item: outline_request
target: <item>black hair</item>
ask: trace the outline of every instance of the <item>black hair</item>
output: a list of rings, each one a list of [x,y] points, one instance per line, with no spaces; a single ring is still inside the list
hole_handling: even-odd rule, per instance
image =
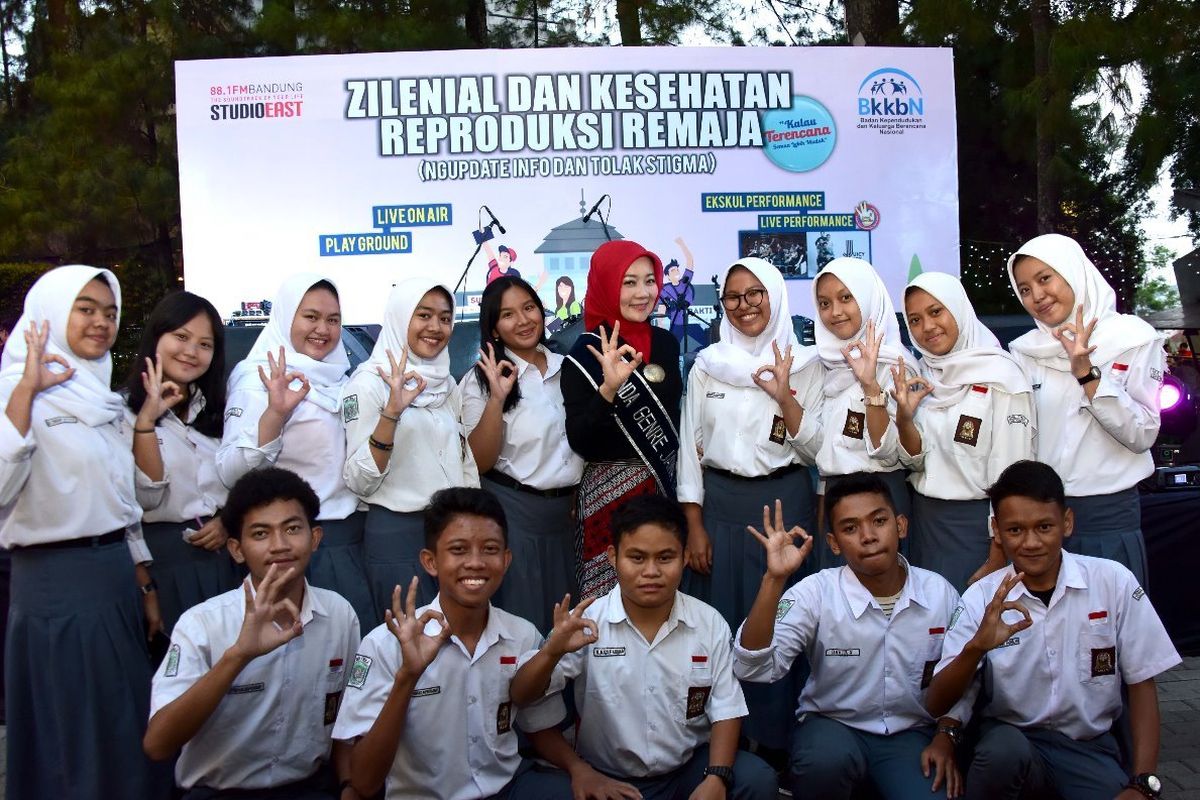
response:
[[[208,300],[187,291],[178,291],[167,295],[152,310],[144,328],[137,354],[133,360],[125,384],[128,406],[136,415],[141,409],[146,397],[142,376],[146,368],[146,359],[156,357],[158,341],[162,336],[180,328],[200,314],[207,315],[213,330],[213,358],[208,370],[194,382],[194,387],[204,395],[205,407],[189,424],[197,431],[206,436],[218,438],[222,436],[226,395],[224,337],[224,324],[218,312]],[[191,400],[189,395],[182,403]]]
[[[836,505],[848,496],[863,494],[876,494],[882,496],[892,512],[896,513],[895,501],[888,486],[877,473],[857,472],[839,477],[827,483],[824,499],[824,512],[827,523],[832,530],[833,519],[832,512]]]
[[[1029,460],[1021,460],[1015,462],[1005,469],[986,492],[994,511],[998,508],[1001,501],[1014,496],[1029,498],[1039,502],[1056,502],[1062,509],[1066,509],[1066,499],[1064,485],[1060,477],[1054,469],[1045,463]]]
[[[480,346],[486,353],[489,342],[493,347],[497,363],[508,358],[503,342],[497,337],[492,335],[500,316],[503,296],[509,288],[518,288],[527,292],[539,309],[541,330],[539,340],[542,345],[547,343],[544,322],[546,312],[542,301],[533,287],[526,281],[518,277],[505,275],[493,280],[485,289],[481,297],[479,316]],[[513,388],[505,399],[502,411],[507,412],[516,406],[521,397],[519,383],[514,383]],[[485,397],[490,395],[490,390],[485,373],[480,365],[476,364],[474,368],[475,377],[481,388]]]
[[[555,289],[556,311],[565,306],[569,309],[570,305],[576,302],[576,294],[574,282],[570,277],[565,275],[559,277],[555,282]],[[558,285],[564,283],[570,288],[570,293],[568,299],[564,302],[558,292]]]
[[[658,494],[637,495],[621,505],[613,512],[610,522],[613,546],[618,550],[620,541],[624,536],[633,532],[643,525],[652,524],[665,528],[674,534],[682,546],[686,546],[687,530],[687,520],[678,503]]]
[[[274,466],[252,470],[241,477],[230,490],[224,506],[220,512],[220,519],[230,538],[241,540],[244,518],[251,511],[278,501],[298,501],[303,508],[309,525],[315,527],[320,509],[320,501],[309,483],[292,471]]]
[[[491,520],[499,526],[506,546],[508,541],[506,515],[499,501],[489,492],[480,488],[464,487],[451,487],[434,492],[424,510],[424,536],[425,548],[431,551],[436,551],[437,542],[442,533],[454,518],[460,516],[474,516]]]

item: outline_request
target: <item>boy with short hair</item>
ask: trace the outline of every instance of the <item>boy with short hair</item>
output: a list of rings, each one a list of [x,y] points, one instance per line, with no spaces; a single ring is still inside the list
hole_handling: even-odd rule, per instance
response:
[[[323,800],[334,797],[357,800],[351,792],[335,792],[332,776],[322,768],[330,756],[332,727],[345,682],[345,669],[357,650],[359,635],[357,616],[348,602],[334,592],[310,586],[303,575],[321,537],[318,498],[310,486],[295,473],[271,466],[245,474],[232,488],[220,516],[229,536],[227,547],[234,560],[247,566],[250,575],[243,585],[186,610],[173,629],[170,648],[153,679],[149,725],[142,744],[153,759],[166,760],[181,749],[175,774],[186,800],[208,800],[234,791],[239,798],[262,800]],[[332,752],[339,777],[348,777],[348,752],[335,745]]]
[[[634,497],[611,516],[613,539],[607,555],[617,574],[617,586],[604,597],[590,599],[569,611],[569,597],[554,608],[554,630],[541,650],[526,655],[510,690],[517,706],[563,690],[567,678],[574,678],[574,697],[580,721],[574,750],[556,727],[529,734],[540,755],[565,772],[529,772],[518,781],[521,800],[548,800],[552,798],[665,798],[773,800],[778,792],[773,770],[755,756],[736,751],[741,719],[747,712],[741,689],[732,673],[729,627],[715,609],[677,590],[683,573],[686,520],[677,504],[656,494]]]
[[[511,561],[504,510],[491,494],[478,488],[448,488],[435,493],[424,513],[425,547],[419,554],[423,568],[438,581],[438,596],[427,606],[416,608],[418,579],[414,577],[403,605],[400,586],[395,586],[391,610],[385,612],[385,622],[365,636],[351,670],[346,696],[334,730],[334,739],[352,742],[352,786],[365,797],[385,786],[387,800],[472,800],[521,796],[511,792],[511,782],[521,766],[508,683],[516,672],[519,655],[538,646],[542,640],[533,624],[489,604]]]
[[[789,776],[797,797],[846,798],[868,783],[887,800],[958,796],[962,783],[953,758],[960,727],[971,710],[967,699],[936,723],[923,706],[920,697],[941,654],[943,636],[959,599],[953,587],[938,574],[909,565],[897,549],[908,528],[905,516],[897,515],[889,489],[877,474],[855,473],[831,483],[825,494],[825,514],[831,527],[826,539],[833,553],[844,556],[847,565],[823,570],[786,589],[788,577],[801,566],[814,542],[799,526],[784,530],[781,501],[776,501],[773,523],[764,505],[763,532],[747,528],[765,548],[768,563],[756,600],[734,643],[734,672],[741,680],[773,682],[787,675],[797,655],[806,653],[812,670],[798,699],[799,726],[793,732]]]
[[[1128,568],[1113,560],[1076,555],[1063,550],[1063,540],[1073,532],[1073,513],[1067,508],[1063,482],[1051,467],[1034,461],[1018,461],[1005,470],[988,492],[993,507],[992,529],[1011,565],[986,576],[968,588],[955,612],[926,702],[932,713],[956,701],[981,668],[990,699],[983,709],[982,733],[966,779],[967,798],[1061,797],[1067,800],[1117,797],[1126,800],[1157,797],[1162,785],[1154,774],[1158,758],[1159,715],[1154,677],[1181,661],[1143,589]],[[1122,709],[1121,682],[1127,684],[1132,740],[1132,771],[1125,772],[1111,728]]]

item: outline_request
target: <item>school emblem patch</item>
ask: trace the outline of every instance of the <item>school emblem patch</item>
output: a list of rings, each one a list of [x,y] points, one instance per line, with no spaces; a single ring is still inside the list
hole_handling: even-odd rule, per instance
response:
[[[178,673],[180,658],[180,646],[177,644],[172,644],[169,649],[166,659],[166,664],[164,672],[164,677],[175,677]]]
[[[1142,587],[1138,586],[1133,593],[1132,596],[1135,601],[1139,601],[1145,596],[1145,592]]]
[[[331,693],[327,693],[325,697],[323,721],[323,726],[330,726],[335,722],[343,691],[339,691]]]
[[[343,417],[346,424],[359,418],[359,402],[356,394],[344,397],[342,408]]]
[[[775,618],[777,622],[782,620],[794,605],[795,601],[792,599],[785,598],[780,600],[777,606]]]
[[[925,690],[930,685],[934,674],[934,670],[938,662],[937,660],[930,660],[925,662],[919,689]]]
[[[697,687],[689,687],[687,696],[686,715],[686,719],[692,719],[704,715],[707,700],[711,692],[711,686],[699,686]]]
[[[860,439],[864,439],[865,419],[865,413],[848,410],[842,434],[850,438]]]
[[[356,654],[347,683],[347,687],[357,688],[361,689],[364,685],[373,661],[371,657],[361,654]]]
[[[1115,647],[1109,647],[1105,648],[1095,648],[1091,649],[1091,676],[1096,677],[1116,674],[1116,668]]]
[[[508,733],[511,729],[511,700],[498,705],[496,725],[497,725],[497,734],[501,734]]]
[[[774,415],[772,423],[771,432],[769,438],[771,442],[782,445],[785,441],[787,432],[785,422],[783,417],[779,415]]]
[[[961,604],[954,609],[947,628],[952,629],[957,622],[961,615],[964,608]]]
[[[973,447],[977,445],[982,423],[980,418],[973,417],[966,415],[960,415],[956,429],[954,440],[956,442],[965,444]]]

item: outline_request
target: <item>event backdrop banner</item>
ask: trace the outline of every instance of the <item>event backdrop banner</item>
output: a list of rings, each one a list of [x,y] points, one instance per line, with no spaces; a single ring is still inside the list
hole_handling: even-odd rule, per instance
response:
[[[224,315],[271,297],[281,278],[295,271],[323,272],[339,284],[346,322],[379,321],[389,286],[406,275],[425,275],[462,290],[461,303],[471,314],[488,279],[515,272],[537,286],[549,309],[562,320],[579,314],[590,255],[606,238],[633,238],[661,255],[669,276],[658,323],[682,329],[686,301],[695,300],[702,319],[711,319],[712,282],[725,265],[752,254],[772,260],[787,275],[793,312],[812,316],[811,280],[830,259],[851,254],[872,261],[896,298],[912,272],[925,268],[958,273],[957,157],[952,57],[949,49],[817,47],[809,48],[581,48],[388,53],[179,62],[175,68],[186,287],[213,300]]]

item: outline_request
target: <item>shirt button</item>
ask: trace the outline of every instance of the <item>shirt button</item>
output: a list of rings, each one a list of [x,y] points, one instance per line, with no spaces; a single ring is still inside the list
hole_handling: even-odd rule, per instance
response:
[[[1047,651],[1050,656],[1054,656],[1056,655],[1056,651],[1052,649]]]
[[[471,743],[474,744],[478,743],[478,736],[471,736],[470,739]]]
[[[885,676],[890,676],[891,672],[890,668],[885,668],[884,672]]]
[[[468,699],[469,704],[474,704],[476,701],[476,697],[472,696],[469,696]]]
[[[274,765],[278,764],[280,760],[278,756],[273,756],[270,762]]]

